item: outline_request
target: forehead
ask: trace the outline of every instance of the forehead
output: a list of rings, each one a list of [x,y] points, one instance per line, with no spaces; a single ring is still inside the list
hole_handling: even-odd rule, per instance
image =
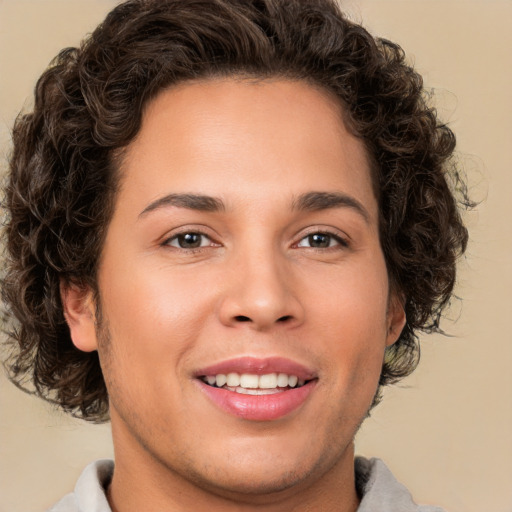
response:
[[[121,167],[123,188],[127,192],[153,200],[163,193],[200,193],[221,197],[232,192],[248,201],[262,200],[280,188],[282,195],[296,196],[318,188],[349,192],[363,202],[371,201],[373,197],[368,157],[363,143],[348,131],[343,121],[343,111],[340,102],[326,91],[301,81],[281,80],[255,80],[229,78],[184,83],[161,92],[146,108],[138,135],[125,151]]]

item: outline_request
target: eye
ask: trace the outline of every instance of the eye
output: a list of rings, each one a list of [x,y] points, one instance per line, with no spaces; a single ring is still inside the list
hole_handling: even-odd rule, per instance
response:
[[[210,246],[212,245],[212,241],[209,237],[204,234],[197,232],[184,232],[176,235],[168,239],[164,244],[181,249],[195,249]]]
[[[301,239],[297,245],[297,247],[307,247],[320,249],[333,247],[336,246],[346,246],[348,245],[343,239],[338,236],[332,234],[326,233],[318,232],[316,233],[312,233]]]

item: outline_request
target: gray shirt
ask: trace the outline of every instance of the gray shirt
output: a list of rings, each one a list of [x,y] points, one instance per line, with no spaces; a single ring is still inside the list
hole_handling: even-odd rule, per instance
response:
[[[358,456],[355,460],[356,484],[361,501],[357,512],[443,512],[441,508],[430,506],[419,506],[415,504],[406,488],[396,480],[390,471],[382,461],[375,458],[369,460]],[[73,493],[67,495],[47,512],[111,512],[105,493],[113,474],[114,464],[112,460],[99,460],[86,467],[78,480]]]

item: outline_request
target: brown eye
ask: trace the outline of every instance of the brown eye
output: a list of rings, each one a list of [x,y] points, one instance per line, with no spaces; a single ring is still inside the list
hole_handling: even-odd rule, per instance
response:
[[[318,233],[313,233],[301,239],[297,245],[299,247],[313,248],[320,249],[328,248],[338,246],[342,246],[346,247],[347,243],[342,239],[335,235],[327,233],[317,232]]]
[[[182,249],[194,249],[207,246],[211,244],[210,239],[205,235],[200,233],[194,232],[189,232],[176,235],[167,241],[167,245],[168,245]]]
[[[328,235],[320,233],[310,235],[306,238],[308,238],[308,242],[311,247],[321,248],[325,248],[330,246],[331,242],[331,237]]]

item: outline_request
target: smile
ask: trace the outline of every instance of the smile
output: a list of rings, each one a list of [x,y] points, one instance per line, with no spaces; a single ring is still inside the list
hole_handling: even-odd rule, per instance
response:
[[[199,385],[200,389],[217,408],[228,414],[245,420],[258,421],[273,421],[287,416],[299,409],[306,403],[318,380],[315,372],[285,358],[275,358],[261,359],[249,357],[243,357],[213,365],[198,372],[195,380]]]
[[[301,387],[307,382],[296,375],[289,375],[285,373],[269,373],[261,375],[246,373],[241,374],[234,372],[226,374],[211,375],[202,377],[202,380],[210,386],[226,389],[230,391],[242,394],[256,395],[260,396],[284,392],[285,390]]]

